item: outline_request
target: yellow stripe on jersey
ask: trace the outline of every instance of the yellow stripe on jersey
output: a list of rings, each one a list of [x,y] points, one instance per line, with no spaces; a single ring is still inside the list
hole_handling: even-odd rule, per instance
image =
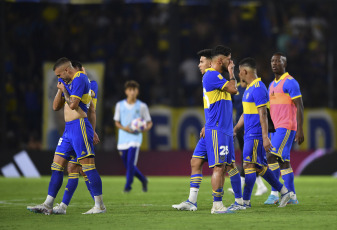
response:
[[[227,92],[219,90],[215,90],[208,92],[204,92],[204,108],[208,108],[208,105],[213,104],[221,100],[226,100],[231,101],[231,94]],[[205,103],[206,100],[209,103]]]
[[[256,106],[254,102],[242,102],[243,106],[243,113],[246,114],[258,114],[258,111]]]
[[[88,104],[91,100],[92,98],[90,94],[83,94],[82,97],[81,99],[80,97],[81,101],[82,102],[85,104]]]

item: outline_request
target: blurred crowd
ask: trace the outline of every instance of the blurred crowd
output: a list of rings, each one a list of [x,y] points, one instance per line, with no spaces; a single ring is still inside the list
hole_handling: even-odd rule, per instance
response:
[[[280,1],[253,2],[217,1],[209,5],[197,6],[180,6],[176,8],[175,17],[176,24],[172,26],[172,10],[168,4],[126,4],[78,5],[22,3],[6,3],[5,30],[6,51],[4,55],[5,63],[5,87],[6,105],[5,105],[8,147],[22,147],[37,149],[41,148],[42,123],[43,79],[42,65],[46,61],[54,61],[63,56],[83,62],[101,62],[105,63],[104,90],[100,95],[103,102],[103,122],[102,139],[114,132],[113,112],[115,103],[124,97],[123,83],[131,78],[141,84],[141,94],[139,98],[149,105],[165,105],[177,107],[202,106],[201,76],[197,66],[199,61],[197,51],[223,44],[232,48],[232,56],[235,63],[248,56],[256,58],[258,65],[258,74],[268,86],[273,78],[270,66],[270,60],[273,53],[277,51],[285,52],[289,61],[287,69],[300,83],[305,107],[327,107],[327,100],[320,100],[329,96],[326,89],[328,72],[327,62],[329,41],[328,36],[331,26],[329,22],[330,9],[328,3],[320,2],[307,3],[294,1],[284,4]],[[177,49],[173,58],[178,65],[173,67],[170,49]],[[178,36],[178,42],[171,44],[172,36]],[[172,90],[172,68],[176,73]],[[172,91],[177,97],[171,97]]]

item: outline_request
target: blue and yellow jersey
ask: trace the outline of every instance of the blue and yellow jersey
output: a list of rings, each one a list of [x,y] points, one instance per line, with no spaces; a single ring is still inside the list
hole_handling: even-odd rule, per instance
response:
[[[261,80],[261,78],[257,78],[248,86],[245,91],[242,99],[244,119],[244,131],[245,129],[244,139],[262,139],[262,131],[259,114],[258,113],[258,108],[264,106],[269,107],[269,98],[267,89],[265,85]]]
[[[95,110],[96,110],[97,99],[98,93],[98,86],[97,82],[93,80],[93,81],[90,82],[91,88],[91,95]]]
[[[224,87],[229,83],[219,72],[212,68],[208,68],[210,69],[206,69],[206,72],[203,77],[203,95],[205,118],[206,122],[204,127],[208,129],[213,129],[221,131],[228,135],[233,135],[233,122],[232,113],[233,111],[231,98],[231,94],[225,91],[224,92]]]
[[[69,91],[70,97],[74,97],[80,99],[79,106],[86,114],[90,105],[91,97],[91,91],[90,82],[87,76],[81,71],[77,71],[79,72],[76,72],[71,83],[69,84],[69,88],[71,91],[70,93]]]

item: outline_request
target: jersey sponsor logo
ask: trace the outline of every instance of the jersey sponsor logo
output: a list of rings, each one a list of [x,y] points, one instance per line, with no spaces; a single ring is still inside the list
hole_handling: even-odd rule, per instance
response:
[[[223,77],[220,73],[217,77],[221,80],[223,79]]]

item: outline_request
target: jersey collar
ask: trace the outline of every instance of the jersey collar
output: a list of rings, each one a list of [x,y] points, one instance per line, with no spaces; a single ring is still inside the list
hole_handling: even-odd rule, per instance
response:
[[[208,71],[217,71],[215,69],[211,68],[207,68],[205,71],[205,73]]]
[[[279,80],[276,80],[276,77],[274,81],[276,82],[274,83],[277,83],[282,80],[287,76],[290,74],[287,72],[285,72],[280,78]]]
[[[82,71],[77,71],[72,78],[72,80],[77,77],[82,73],[84,74],[84,72]]]
[[[261,81],[261,78],[257,78],[249,84],[246,89],[247,90],[252,86],[259,81]]]

